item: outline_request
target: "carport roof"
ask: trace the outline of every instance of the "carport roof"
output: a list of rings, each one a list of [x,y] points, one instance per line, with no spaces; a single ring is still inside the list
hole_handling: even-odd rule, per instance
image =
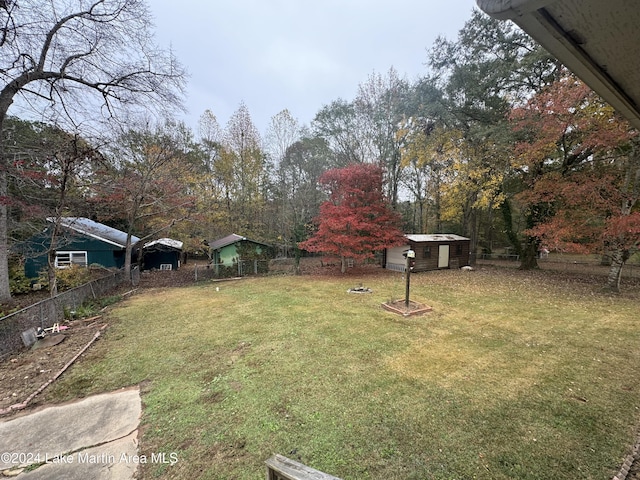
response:
[[[513,21],[579,77],[630,121],[633,126],[640,129],[640,37],[638,27],[640,23],[640,4],[634,0],[475,0],[482,10],[495,18]]]

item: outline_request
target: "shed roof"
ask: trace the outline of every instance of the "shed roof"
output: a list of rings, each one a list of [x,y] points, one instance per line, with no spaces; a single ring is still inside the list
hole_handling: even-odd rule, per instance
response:
[[[215,250],[237,242],[242,240],[246,240],[246,238],[236,234],[232,234],[214,241],[209,245],[212,250]]]
[[[636,128],[640,128],[640,43],[638,39],[638,25],[640,21],[640,9],[634,0],[475,0],[479,7],[493,17],[504,20],[508,19],[513,21],[572,71],[630,121]]]
[[[232,234],[214,241],[209,246],[212,250],[216,250],[241,241],[249,241],[258,244],[268,246],[267,244],[249,239],[246,237],[235,234]]]
[[[408,234],[404,236],[411,241],[418,243],[429,242],[441,242],[450,241],[471,240],[468,238],[453,234]]]
[[[122,248],[126,246],[127,233],[124,232],[84,217],[61,217],[60,222],[63,227],[68,228],[82,234],[99,240]],[[131,244],[134,245],[140,240],[138,237],[131,235]],[[55,222],[55,218],[50,217],[46,220],[50,222]]]
[[[183,248],[183,243],[184,242],[168,238],[161,238],[144,244],[143,248],[149,248],[157,245],[161,245],[180,250]]]

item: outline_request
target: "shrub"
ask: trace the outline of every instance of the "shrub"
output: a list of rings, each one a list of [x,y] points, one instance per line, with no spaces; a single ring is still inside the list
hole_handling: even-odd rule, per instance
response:
[[[74,265],[68,268],[56,270],[56,274],[58,289],[60,291],[68,290],[84,284],[91,280],[91,276],[90,271],[86,268]]]
[[[29,293],[32,289],[32,281],[24,275],[24,271],[13,274],[10,273],[10,289],[12,295],[17,295]]]
[[[28,293],[31,291],[31,287],[32,281],[28,278],[25,275],[23,262],[19,261],[11,261],[9,265],[9,278],[11,294],[16,295]]]
[[[73,265],[71,267],[62,269],[56,269],[56,275],[58,292],[61,292],[75,288],[91,281],[91,273],[89,269],[81,266]],[[38,282],[45,288],[49,288],[48,276],[46,269],[40,272]]]

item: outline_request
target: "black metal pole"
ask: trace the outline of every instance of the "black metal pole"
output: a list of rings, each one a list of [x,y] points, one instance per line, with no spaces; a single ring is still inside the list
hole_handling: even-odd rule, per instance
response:
[[[410,267],[411,259],[407,254],[406,263],[406,285],[405,302],[405,306],[408,310],[409,306],[409,302],[410,284],[410,275],[411,269]]]

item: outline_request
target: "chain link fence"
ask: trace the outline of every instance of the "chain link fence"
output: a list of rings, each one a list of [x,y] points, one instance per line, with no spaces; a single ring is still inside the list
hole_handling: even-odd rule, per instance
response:
[[[563,259],[559,257],[550,255],[546,257],[537,259],[538,264],[541,269],[546,270],[558,271],[570,273],[607,276],[609,274],[610,266],[594,260],[575,260]],[[478,256],[477,263],[491,265],[502,266],[519,267],[519,255],[498,254],[483,254]],[[628,262],[623,266],[622,273],[622,278],[629,278],[640,279],[640,264],[635,262]]]
[[[65,317],[65,311],[72,311],[78,308],[88,299],[96,299],[106,296],[108,292],[125,282],[126,277],[123,271],[118,271],[101,278],[46,299],[4,317],[0,319],[0,360],[23,347],[22,333],[32,328],[50,328],[56,323],[60,323]]]
[[[204,266],[200,265],[195,266],[194,272],[196,282],[214,279],[231,278],[253,275],[263,275],[269,273],[269,260],[244,260],[230,265],[224,264],[209,264]]]

